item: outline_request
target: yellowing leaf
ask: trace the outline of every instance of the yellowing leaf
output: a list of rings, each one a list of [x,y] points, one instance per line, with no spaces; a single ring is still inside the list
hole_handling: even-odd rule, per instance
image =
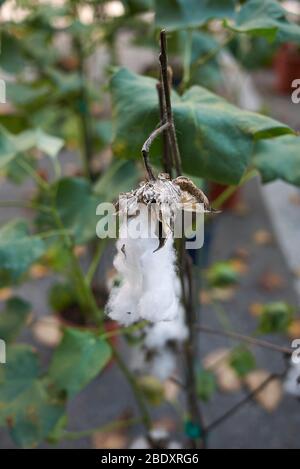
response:
[[[263,311],[263,305],[260,303],[252,303],[249,307],[249,311],[251,315],[256,316],[254,317],[261,315]]]
[[[62,337],[61,324],[59,320],[55,317],[50,315],[45,317],[35,322],[32,328],[33,334],[36,340],[40,343],[44,345],[49,347],[53,347],[57,346],[60,342]]]
[[[12,289],[8,287],[4,288],[1,288],[0,291],[0,301],[5,301],[11,297],[13,293]]]
[[[255,232],[253,236],[254,242],[258,245],[267,245],[272,243],[273,239],[272,235],[269,231],[262,229],[260,229]]]
[[[115,431],[113,432],[97,432],[92,435],[92,447],[96,449],[122,449],[126,448],[128,444],[128,440],[126,436],[123,431]]]
[[[234,392],[238,391],[241,387],[241,381],[229,363],[231,350],[225,348],[217,349],[210,353],[204,358],[203,363],[204,368],[208,369],[214,372],[216,376],[218,387],[222,392]]]
[[[41,264],[36,264],[31,267],[29,272],[30,276],[34,279],[39,279],[43,278],[49,274],[49,269],[45,266]]]
[[[266,411],[271,412],[275,410],[278,406],[282,398],[283,391],[282,388],[282,382],[278,379],[274,379],[269,382],[262,390],[255,394],[254,398]],[[251,392],[255,391],[270,375],[269,371],[261,370],[255,370],[247,375],[244,379],[244,382]]]
[[[294,319],[296,320],[292,321],[288,328],[288,335],[292,338],[299,338],[300,336],[300,319]]]

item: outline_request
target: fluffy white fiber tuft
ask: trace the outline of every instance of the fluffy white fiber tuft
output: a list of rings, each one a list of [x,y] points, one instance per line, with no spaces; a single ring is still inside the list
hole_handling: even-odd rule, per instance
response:
[[[114,260],[114,265],[121,277],[121,285],[113,288],[107,307],[107,312],[110,317],[125,325],[131,324],[139,320],[145,319],[151,322],[170,321],[178,317],[180,291],[175,266],[176,258],[173,243],[173,239],[170,235],[163,247],[156,252],[160,240],[155,234],[154,227],[148,225],[148,210],[146,206],[142,206],[138,216],[121,224],[120,236],[117,242],[117,254]],[[138,235],[136,229],[140,227],[141,229]]]
[[[153,375],[158,379],[162,381],[166,380],[176,372],[177,364],[177,359],[178,345],[185,341],[188,335],[188,330],[184,320],[184,312],[180,307],[178,317],[171,321],[162,321],[146,327],[144,342],[142,347],[133,350],[133,354],[131,362],[131,367],[134,372],[140,372]]]

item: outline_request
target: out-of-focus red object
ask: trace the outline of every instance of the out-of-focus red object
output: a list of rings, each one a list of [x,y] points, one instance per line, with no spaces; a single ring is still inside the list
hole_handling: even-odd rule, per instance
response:
[[[228,186],[213,182],[210,182],[209,187],[209,199],[212,204],[228,187]],[[234,209],[238,204],[240,200],[240,190],[238,189],[218,208],[223,209]]]
[[[278,51],[275,57],[274,62],[274,67],[276,74],[276,89],[281,93],[292,93],[292,88],[291,86],[294,79],[300,78],[300,49],[298,45],[292,44],[284,44]]]

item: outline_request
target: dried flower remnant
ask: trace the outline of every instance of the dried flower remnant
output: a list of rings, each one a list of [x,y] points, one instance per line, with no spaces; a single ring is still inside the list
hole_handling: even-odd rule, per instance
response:
[[[109,316],[123,324],[128,325],[143,319],[153,322],[164,321],[171,321],[177,317],[180,305],[180,291],[176,268],[176,255],[173,244],[174,238],[174,227],[176,218],[180,210],[199,210],[203,212],[210,211],[208,200],[201,190],[197,188],[188,178],[181,177],[171,181],[167,174],[161,172],[157,179],[144,182],[135,190],[120,195],[117,205],[118,212],[120,216],[120,227],[119,238],[117,242],[117,253],[114,260],[114,265],[121,277],[121,282],[119,286],[113,288],[106,309]]]

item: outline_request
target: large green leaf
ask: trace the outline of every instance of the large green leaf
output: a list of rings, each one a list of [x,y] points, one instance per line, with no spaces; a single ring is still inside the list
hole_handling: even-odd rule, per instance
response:
[[[6,89],[7,99],[14,104],[17,105],[25,106],[37,101],[39,99],[49,95],[50,91],[49,87],[45,85],[37,87],[34,87],[28,84],[18,83],[8,83]]]
[[[63,146],[63,140],[59,138],[51,136],[40,129],[32,129],[24,131],[16,135],[10,133],[0,126],[0,168],[11,162],[15,158],[22,153],[34,148],[37,148],[54,159]]]
[[[212,93],[201,87],[193,86],[181,97],[173,91],[172,97],[174,116],[179,146],[183,162],[183,170],[189,174],[217,181],[226,184],[237,184],[240,180],[249,165],[255,140],[294,132],[284,124],[262,115],[242,110],[232,105],[218,95]],[[114,73],[111,82],[114,128],[114,136],[113,149],[116,156],[131,158],[140,158],[143,143],[156,126],[159,120],[159,114],[157,102],[156,81],[150,78],[137,75],[123,68]],[[159,159],[161,152],[161,147],[156,141],[151,149],[151,157],[154,161]]]
[[[197,372],[196,379],[196,385],[197,395],[200,400],[207,402],[212,396],[216,390],[217,388],[217,384],[215,375],[210,371],[208,370],[202,369]]]
[[[282,137],[270,140],[262,140],[256,143],[253,162],[262,175],[263,182],[269,182],[278,179],[282,179],[289,183],[300,186],[300,136],[284,136]]]
[[[170,30],[181,29],[200,26],[204,24],[208,21],[215,18],[232,18],[235,14],[235,0],[163,0],[165,1],[156,0],[155,4],[156,16],[156,26]]]
[[[9,133],[1,126],[0,127],[0,168],[11,161],[15,156],[17,152],[15,144],[13,139]]]
[[[133,15],[138,13],[142,13],[146,11],[148,11],[153,8],[153,6],[154,0],[122,0],[122,2],[125,8],[127,13]]]
[[[20,46],[20,41],[15,37],[11,35],[6,32],[2,32],[0,40],[1,47],[0,60],[0,68],[12,74],[17,73],[23,71],[26,64],[26,58]]]
[[[111,165],[105,173],[95,182],[94,187],[94,191],[100,196],[102,200],[109,202],[115,200],[121,192],[127,192],[136,186],[139,178],[139,172],[136,164],[131,161],[118,160],[114,160]]]
[[[111,356],[111,350],[107,342],[88,331],[83,331],[73,328],[66,329],[61,343],[55,352],[49,370],[49,378],[57,390],[66,392],[68,396],[72,396],[77,393],[89,383],[105,366],[108,362]]]
[[[261,315],[259,317],[259,322],[258,331],[263,334],[276,333],[280,333],[287,332],[288,328],[292,321],[294,314],[295,308],[288,304],[284,302],[279,301],[264,305],[262,311]]]
[[[39,377],[39,368],[38,357],[31,347],[24,345],[16,345],[7,348],[7,363],[0,368],[0,425],[7,425],[14,440],[17,444],[23,447],[30,447],[35,446],[45,438],[55,426],[57,422],[64,412],[64,407],[55,399],[49,396],[45,383]]]
[[[0,313],[0,338],[7,342],[11,341],[17,337],[21,329],[26,322],[29,316],[31,309],[31,305],[26,301],[18,297],[14,297],[7,300],[4,309]]]
[[[212,35],[201,31],[193,31],[191,34],[191,45],[190,68],[191,74],[189,83],[191,84],[200,85],[213,90],[217,88],[218,84],[220,84],[222,77],[216,55],[207,60],[201,64],[202,59],[209,56],[212,52],[218,49],[219,45]],[[189,38],[185,36],[190,32],[180,31],[178,35],[178,38],[181,43],[181,49]]]
[[[243,377],[246,375],[256,367],[256,361],[254,356],[250,350],[244,345],[240,345],[235,348],[231,353],[230,360],[230,365],[235,371],[239,377]]]
[[[235,25],[230,27],[235,31],[255,35],[263,36],[270,40],[274,40],[276,38],[279,42],[294,41],[300,43],[300,26],[294,23],[289,22],[286,17],[287,13],[285,9],[281,6],[279,2],[275,0],[248,0],[242,7],[237,16]]]
[[[100,201],[93,191],[89,182],[82,178],[64,178],[58,182],[56,193],[56,206],[64,227],[68,229],[73,235],[76,242],[83,243],[96,236],[96,226],[97,222],[96,213],[96,208]]]
[[[33,263],[41,257],[45,251],[45,244],[39,236],[35,235],[30,235],[26,221],[18,219],[19,220],[14,220],[3,226],[0,230],[0,288],[7,285],[18,282]]]

